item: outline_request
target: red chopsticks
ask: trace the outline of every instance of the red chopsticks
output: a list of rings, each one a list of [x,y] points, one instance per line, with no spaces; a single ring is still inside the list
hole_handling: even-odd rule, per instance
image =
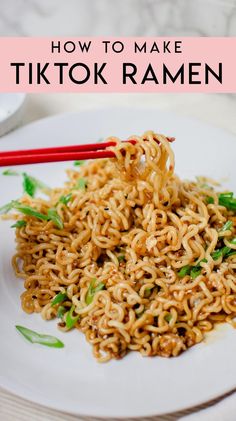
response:
[[[92,144],[80,145],[75,145],[58,147],[54,147],[38,149],[21,150],[13,151],[0,152],[0,166],[17,165],[29,164],[38,163],[53,162],[75,160],[82,160],[102,158],[109,158],[115,156],[113,152],[105,149],[110,146],[115,146],[116,142],[107,142],[105,143]]]
[[[20,150],[0,152],[0,166],[19,165],[39,163],[54,162],[64,161],[79,160],[95,159],[102,158],[111,158],[115,156],[113,152],[106,149],[107,148],[116,145],[116,142],[111,141],[109,142],[100,143],[81,145],[77,145],[54,147],[44,148],[38,149]],[[136,141],[132,139],[124,142],[129,142],[135,144]],[[175,139],[173,138],[166,138],[171,142]]]

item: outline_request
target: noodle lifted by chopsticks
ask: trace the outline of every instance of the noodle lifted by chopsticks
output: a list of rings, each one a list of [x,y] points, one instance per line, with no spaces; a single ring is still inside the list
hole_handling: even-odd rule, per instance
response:
[[[123,357],[129,350],[138,351],[145,356],[161,355],[165,357],[176,356],[193,345],[202,341],[206,332],[212,330],[216,323],[226,321],[233,323],[233,319],[236,315],[236,284],[235,279],[236,256],[232,253],[215,252],[227,246],[234,252],[236,245],[231,242],[235,234],[235,219],[233,212],[218,204],[218,197],[215,191],[208,186],[193,182],[182,182],[174,173],[174,156],[170,145],[165,136],[147,132],[141,137],[135,137],[137,144],[122,143],[116,138],[117,146],[110,149],[115,152],[116,158],[92,161],[82,166],[79,172],[72,170],[68,171],[70,180],[63,189],[54,189],[48,201],[23,196],[21,202],[33,207],[38,211],[46,214],[49,208],[55,207],[65,226],[59,230],[51,220],[43,221],[30,216],[23,216],[27,224],[16,230],[17,252],[12,261],[17,276],[24,278],[25,292],[21,296],[23,310],[28,313],[39,312],[45,320],[61,317],[59,328],[65,331],[74,326],[83,332],[93,347],[93,354],[100,362]],[[230,229],[221,229],[228,220]],[[207,203],[207,196],[213,197],[213,203]],[[58,199],[67,197],[64,203]]]

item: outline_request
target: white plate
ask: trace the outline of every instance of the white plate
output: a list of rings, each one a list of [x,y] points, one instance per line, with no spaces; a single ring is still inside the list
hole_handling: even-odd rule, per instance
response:
[[[106,364],[98,364],[92,356],[90,346],[81,333],[74,331],[64,334],[57,330],[56,321],[44,322],[39,315],[25,315],[20,306],[20,294],[23,289],[23,282],[14,276],[10,261],[14,251],[14,233],[8,222],[1,222],[0,267],[0,335],[1,339],[0,354],[0,385],[18,395],[46,406],[77,414],[104,417],[130,417],[156,415],[179,410],[199,404],[223,394],[236,386],[236,333],[230,326],[224,326],[211,333],[206,341],[192,348],[177,358],[167,359],[158,357],[144,358],[133,352],[120,361],[112,361]],[[39,146],[83,143],[111,135],[117,135],[124,139],[131,134],[139,134],[148,129],[152,129],[177,138],[174,147],[177,164],[177,172],[183,177],[192,177],[203,174],[219,179],[228,178],[227,186],[236,191],[236,168],[235,164],[236,140],[234,136],[224,131],[193,120],[183,118],[156,110],[105,109],[58,116],[39,121],[11,133],[1,140],[1,149],[8,149]],[[15,331],[15,324],[23,325],[40,332],[56,335],[65,343],[65,349],[52,349],[28,343]],[[33,165],[27,167],[27,171],[53,186],[60,185],[65,179],[64,169],[70,167],[71,163]],[[0,191],[1,205],[21,195],[21,181],[16,177],[5,177],[0,175]]]
[[[26,94],[22,93],[0,93],[0,137],[12,130],[20,123],[23,113]]]

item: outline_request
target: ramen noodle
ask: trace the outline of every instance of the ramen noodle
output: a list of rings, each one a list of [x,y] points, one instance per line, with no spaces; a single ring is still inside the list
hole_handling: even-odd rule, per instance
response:
[[[162,135],[146,132],[142,137],[132,136],[136,143],[122,142],[116,138],[108,138],[116,142],[116,146],[110,148],[115,154],[115,158],[92,160],[81,165],[78,171],[68,170],[69,180],[63,188],[52,189],[48,200],[23,195],[19,203],[30,206],[45,216],[52,208],[61,222],[60,228],[51,219],[43,220],[30,215],[23,215],[24,224],[16,230],[17,251],[13,259],[13,266],[17,276],[24,279],[24,291],[21,297],[22,307],[26,313],[40,313],[46,321],[57,317],[59,330],[68,331],[73,327],[81,331],[92,346],[94,355],[100,362],[122,358],[128,351],[138,351],[144,356],[156,356],[169,357],[177,355],[203,340],[205,333],[213,329],[215,324],[226,321],[233,325],[236,314],[236,259],[235,220],[234,211],[221,204],[218,193],[203,179],[199,178],[196,182],[182,181],[174,172],[174,155],[168,139]]]

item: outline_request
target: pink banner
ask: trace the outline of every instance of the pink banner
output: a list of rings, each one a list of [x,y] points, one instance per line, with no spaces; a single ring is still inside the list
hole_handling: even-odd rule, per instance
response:
[[[85,37],[67,39],[63,38],[7,38],[1,37],[0,42],[0,92],[7,92],[225,92],[236,93],[236,38],[158,38],[91,38]]]

